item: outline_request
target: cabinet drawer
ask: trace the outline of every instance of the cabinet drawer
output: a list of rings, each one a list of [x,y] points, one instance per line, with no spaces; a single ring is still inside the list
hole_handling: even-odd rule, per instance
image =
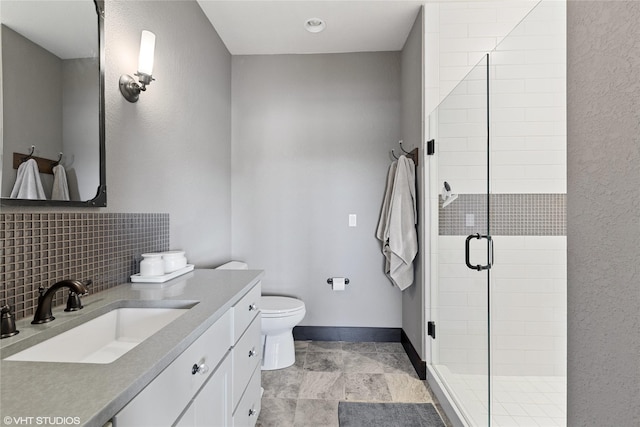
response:
[[[250,290],[233,308],[233,328],[234,332],[233,337],[234,343],[238,341],[246,329],[259,311],[260,305],[261,287],[259,282],[255,287]]]
[[[249,326],[244,334],[239,341],[234,347],[232,351],[233,364],[232,367],[234,373],[233,378],[232,392],[233,396],[233,407],[235,408],[245,390],[253,372],[259,366],[262,359],[262,349],[260,336],[261,328],[261,317],[259,314]]]
[[[175,421],[216,367],[229,351],[232,344],[231,339],[231,326],[232,312],[228,311],[219,319],[180,355],[125,407],[116,415],[115,419],[119,427],[130,426],[157,426],[170,424]],[[194,365],[207,365],[207,372],[203,374],[199,373],[193,374],[192,369]]]
[[[261,390],[260,386],[261,382],[261,370],[258,366],[254,371],[246,390],[233,416],[233,427],[252,427],[255,425],[261,409]]]

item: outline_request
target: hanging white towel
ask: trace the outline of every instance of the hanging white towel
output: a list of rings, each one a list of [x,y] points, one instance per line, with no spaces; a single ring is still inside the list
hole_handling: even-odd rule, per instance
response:
[[[376,236],[384,238],[383,252],[386,259],[386,266],[385,271],[393,283],[403,291],[413,283],[414,279],[413,262],[418,251],[418,246],[416,226],[417,214],[415,188],[415,166],[412,160],[401,155],[396,165],[386,219],[384,224],[382,215],[379,225],[382,229],[377,231]]]
[[[10,196],[10,198],[19,199],[24,199],[45,200],[46,198],[42,185],[38,168],[37,163],[34,159],[29,159],[22,163],[18,168],[16,181]]]
[[[66,201],[70,200],[69,195],[68,185],[66,176],[66,172],[63,166],[59,164],[53,167],[53,174],[54,176],[53,183],[51,200],[62,200]]]
[[[395,175],[397,167],[397,161],[393,161],[389,168],[386,187],[378,225],[376,232],[376,238],[382,242],[382,251],[385,258],[385,273],[389,274],[390,264],[390,259],[391,255],[389,250],[388,241],[388,226],[391,203],[391,198],[393,191],[393,184],[395,179]]]

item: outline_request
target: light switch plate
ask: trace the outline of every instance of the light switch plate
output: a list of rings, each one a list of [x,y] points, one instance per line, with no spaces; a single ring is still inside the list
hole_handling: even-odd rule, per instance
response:
[[[349,214],[349,227],[356,227],[357,225],[357,215],[355,214]]]

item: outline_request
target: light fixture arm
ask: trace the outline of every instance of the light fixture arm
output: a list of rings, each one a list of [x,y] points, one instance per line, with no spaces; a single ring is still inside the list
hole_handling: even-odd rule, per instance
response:
[[[137,76],[141,86],[142,86],[141,90],[143,91],[146,90],[146,85],[150,84],[151,82],[156,80],[150,75],[138,72],[133,75]]]
[[[130,102],[134,103],[138,101],[141,92],[146,91],[146,87],[151,81],[155,80],[150,76],[137,73],[133,75],[140,77],[139,78],[139,82],[129,75],[122,75],[119,80],[119,84],[120,90],[125,99]]]

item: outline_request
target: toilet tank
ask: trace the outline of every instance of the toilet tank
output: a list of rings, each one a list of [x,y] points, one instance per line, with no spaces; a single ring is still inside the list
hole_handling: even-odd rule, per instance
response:
[[[217,267],[216,269],[241,270],[248,270],[248,264],[245,263],[240,261],[231,261]]]

